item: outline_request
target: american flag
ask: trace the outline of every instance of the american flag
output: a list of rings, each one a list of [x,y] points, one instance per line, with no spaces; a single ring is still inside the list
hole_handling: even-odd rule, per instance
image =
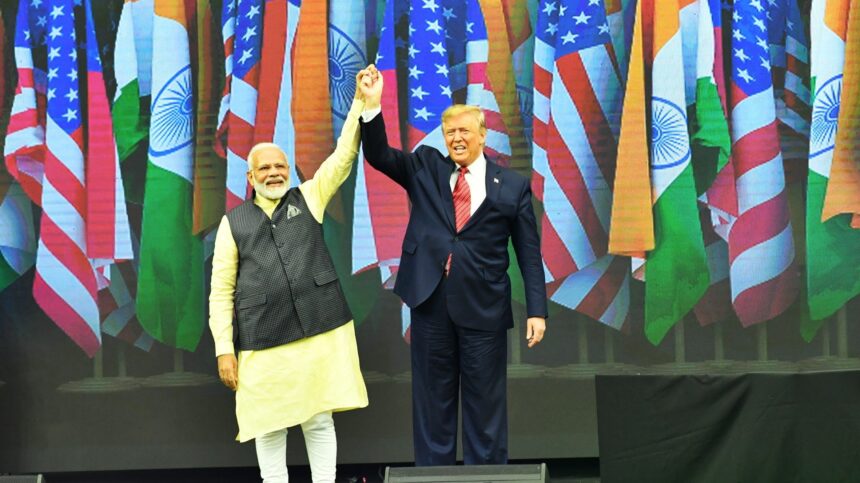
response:
[[[767,16],[773,9],[763,3],[767,0],[739,0],[733,4],[732,18],[730,98],[733,160],[737,187],[739,216],[729,230],[729,254],[732,300],[735,311],[744,326],[770,320],[786,310],[796,298],[799,288],[798,274],[794,262],[795,253],[785,187],[785,176],[777,128],[767,30]]]
[[[393,281],[399,266],[402,242],[409,216],[409,200],[404,190],[387,176],[372,168],[360,153],[360,160],[357,167],[354,200],[352,249],[352,272],[357,273],[376,267],[380,270],[381,283],[388,289],[393,289]],[[398,63],[396,52],[395,25],[405,12],[403,8],[397,8],[397,0],[387,0],[379,33],[379,44],[375,64],[384,80],[385,87],[381,103],[382,112],[387,121],[388,144],[397,149],[402,149],[397,71]],[[401,333],[406,340],[410,339],[410,315],[408,307],[401,303]]]
[[[86,13],[86,61],[87,69],[86,90],[87,98],[86,121],[87,143],[86,181],[86,198],[87,202],[86,221],[87,256],[91,259],[100,259],[99,264],[110,263],[116,260],[128,260],[133,258],[129,223],[116,143],[114,139],[112,118],[106,90],[105,82],[92,12],[91,0],[87,0],[85,5]]]
[[[780,123],[804,138],[808,138],[811,107],[811,95],[809,85],[809,46],[805,31],[805,27],[797,0],[768,0],[768,32],[773,81],[775,90],[781,91],[782,96],[777,96],[777,117]],[[803,146],[800,157],[804,157],[807,146]]]
[[[408,27],[409,31],[407,88],[408,92],[407,133],[407,148],[414,149],[420,144],[430,145],[445,150],[443,137],[441,131],[441,114],[452,102],[453,92],[456,88],[456,83],[451,78],[464,59],[465,32],[470,26],[463,21],[464,11],[454,12],[453,8],[438,4],[436,0],[412,0]]]
[[[222,14],[222,29],[225,45],[225,65],[229,92],[222,99],[218,131],[221,136],[226,135],[226,145],[224,149],[227,161],[226,198],[226,206],[228,210],[240,204],[246,197],[248,186],[245,174],[247,170],[247,155],[254,143],[254,129],[256,120],[261,53],[261,40],[263,36],[263,0],[244,0],[237,2],[233,0],[224,2]]]
[[[34,284],[34,298],[46,314],[90,356],[94,355],[101,344],[96,275],[86,253],[86,198],[82,116],[77,59],[78,54],[72,0],[58,0],[51,3],[46,18],[47,36],[47,103],[45,168],[43,185],[41,226]]]
[[[486,23],[478,0],[468,0],[466,8],[467,32],[466,37],[467,87],[466,103],[480,106],[484,112],[487,129],[486,141],[484,151],[493,161],[504,166],[509,166],[512,153],[510,140],[507,127],[500,111],[499,103],[490,81],[488,74],[489,43]]]
[[[48,12],[44,0],[21,0],[18,7],[14,45],[14,53],[18,80],[7,129],[4,153],[6,165],[9,172],[20,184],[27,195],[36,205],[41,205],[45,155],[45,109],[46,73],[43,67],[45,61]]]
[[[607,254],[616,143],[620,124],[621,100],[621,84],[613,52],[604,1],[590,0],[586,3],[575,1],[544,1],[540,4],[536,33],[535,60],[533,172],[532,184],[535,194],[544,204],[542,223],[542,251],[552,300],[614,327],[620,327],[626,319],[629,303],[629,260]]]

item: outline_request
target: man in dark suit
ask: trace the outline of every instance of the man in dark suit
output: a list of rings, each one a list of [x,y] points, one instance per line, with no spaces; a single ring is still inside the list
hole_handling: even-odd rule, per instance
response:
[[[530,349],[544,337],[547,310],[544,274],[528,178],[487,161],[483,153],[486,134],[483,112],[475,106],[454,105],[443,113],[442,128],[449,156],[424,145],[411,154],[389,147],[380,107],[383,80],[372,65],[363,74],[372,78],[361,86],[366,102],[361,125],[362,148],[369,163],[406,189],[412,205],[394,290],[412,310],[411,347],[414,445],[416,465],[453,465],[456,461],[458,394],[462,394],[464,463],[469,464],[502,464],[507,461],[506,332],[513,326],[508,248],[509,239],[513,244],[525,285],[528,320],[526,334]]]

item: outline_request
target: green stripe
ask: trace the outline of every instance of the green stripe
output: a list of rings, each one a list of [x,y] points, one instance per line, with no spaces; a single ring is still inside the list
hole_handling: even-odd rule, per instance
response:
[[[140,142],[148,136],[148,118],[144,115],[139,94],[138,80],[134,79],[126,85],[121,88],[119,96],[115,99],[112,109],[112,117],[118,152],[120,160],[124,160],[133,153]]]
[[[801,334],[806,341],[812,340],[821,324],[821,320],[833,314],[849,301],[860,293],[860,231],[850,227],[851,215],[847,214],[837,216],[822,224],[821,217],[828,179],[810,170],[808,184],[807,211],[807,268],[808,300],[811,320],[801,326]]]
[[[655,249],[647,255],[646,271],[645,330],[646,336],[652,344],[657,345],[676,322],[683,318],[695,305],[709,286],[709,272],[696,202],[692,168],[688,165],[675,180],[663,193],[654,206]]]
[[[196,349],[204,327],[203,246],[200,239],[192,235],[192,204],[193,194],[191,184],[172,173],[156,166],[151,161],[148,165],[144,203],[137,301],[137,315],[143,328],[155,339],[168,345],[191,351]]]
[[[708,78],[701,78],[697,80],[695,111],[690,117],[691,147],[694,173],[697,194],[701,195],[711,186],[717,174],[728,162],[731,149],[731,141],[727,121],[724,114],[716,85]]]
[[[1,252],[0,255],[0,292],[13,283],[20,276],[7,262]]]

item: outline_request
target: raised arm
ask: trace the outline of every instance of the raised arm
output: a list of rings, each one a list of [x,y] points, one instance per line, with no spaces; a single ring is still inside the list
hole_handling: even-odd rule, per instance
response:
[[[342,128],[335,150],[321,165],[312,178],[301,185],[300,189],[305,198],[310,210],[317,221],[322,224],[325,208],[331,199],[351,172],[353,164],[357,156],[360,139],[359,124],[359,116],[364,109],[364,97],[357,86],[355,96]],[[356,82],[360,82],[363,70],[357,75]]]
[[[381,100],[383,89],[383,78],[372,64],[365,69],[367,73],[358,85],[365,99],[365,109],[362,114],[361,131],[362,148],[366,159],[371,166],[383,173],[409,191],[409,181],[415,172],[422,168],[422,164],[419,158],[413,153],[405,153],[401,150],[390,147],[381,110]]]

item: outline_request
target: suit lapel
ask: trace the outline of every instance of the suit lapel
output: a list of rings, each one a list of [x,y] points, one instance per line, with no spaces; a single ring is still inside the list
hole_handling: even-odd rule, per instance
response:
[[[447,219],[452,233],[455,229],[454,211],[452,191],[450,185],[450,179],[454,164],[447,156],[442,162],[437,164],[437,180],[440,197],[442,201],[442,209]]]

